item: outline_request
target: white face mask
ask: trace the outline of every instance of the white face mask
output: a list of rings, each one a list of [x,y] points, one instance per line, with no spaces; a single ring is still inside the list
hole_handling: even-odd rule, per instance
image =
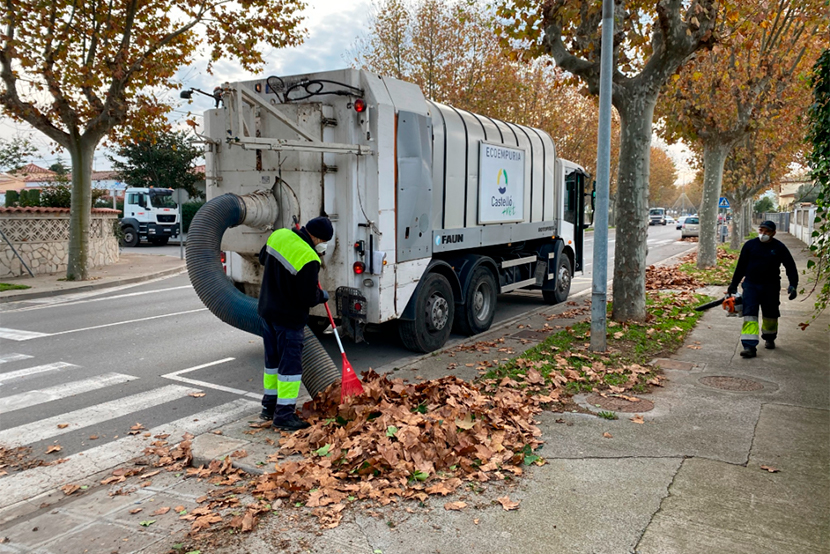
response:
[[[327,242],[323,242],[316,245],[315,246],[315,251],[319,254],[321,255],[325,253],[327,249]]]
[[[769,241],[771,237],[768,235],[761,234],[763,235],[759,235],[759,240],[762,242],[767,242]]]

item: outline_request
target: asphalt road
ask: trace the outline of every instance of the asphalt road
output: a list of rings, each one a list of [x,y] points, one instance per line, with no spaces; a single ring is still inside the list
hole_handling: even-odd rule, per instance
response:
[[[146,283],[66,296],[3,304],[0,337],[0,444],[7,446],[30,446],[34,455],[48,459],[62,458],[108,444],[114,453],[125,449],[122,442],[136,424],[140,424],[140,433],[174,420],[196,421],[208,417],[217,418],[239,409],[241,398],[256,402],[261,396],[262,346],[259,338],[235,329],[218,320],[200,303],[185,274]],[[400,344],[392,327],[368,335],[369,344],[346,344],[349,358],[356,369],[377,368],[413,355]],[[670,226],[649,228],[649,263],[656,263],[694,246],[679,240],[679,231]],[[540,293],[518,292],[499,296],[496,323],[543,306]],[[586,235],[586,272],[573,280],[572,295],[591,288],[593,235]],[[178,246],[170,246],[153,248],[155,253],[179,256]],[[614,230],[609,236],[609,278],[613,272]],[[323,342],[333,355],[337,352],[333,336],[325,336]],[[56,444],[62,448],[50,454],[44,453]]]

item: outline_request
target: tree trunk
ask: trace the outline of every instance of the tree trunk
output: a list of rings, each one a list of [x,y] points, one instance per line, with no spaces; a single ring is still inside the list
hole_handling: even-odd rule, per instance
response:
[[[746,201],[736,201],[736,205],[732,206],[733,217],[732,226],[732,231],[730,243],[730,248],[734,250],[739,250],[742,244],[745,235],[744,212]]]
[[[725,161],[731,149],[731,145],[713,141],[704,141],[704,172],[703,195],[701,203],[699,241],[697,263],[698,268],[706,268],[715,266],[717,261],[717,241],[718,231],[717,226],[718,204],[721,193],[723,171]]]
[[[94,153],[96,144],[77,136],[72,138],[72,143],[69,149],[72,162],[72,176],[70,230],[68,257],[68,264],[66,276],[67,280],[84,280],[88,278],[88,265],[89,239],[91,215],[91,176]]]
[[[647,249],[649,168],[653,113],[656,102],[656,94],[639,93],[615,103],[621,120],[621,138],[615,212],[616,232],[612,320],[617,321],[644,321],[646,316],[645,299],[645,277]]]

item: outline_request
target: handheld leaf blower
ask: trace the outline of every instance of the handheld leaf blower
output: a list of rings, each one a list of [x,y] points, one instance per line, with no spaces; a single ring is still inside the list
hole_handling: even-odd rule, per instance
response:
[[[698,306],[693,309],[696,311],[704,311],[719,305],[722,305],[723,309],[727,311],[727,317],[742,317],[742,298],[740,294],[730,295],[732,294],[726,294],[723,298]]]

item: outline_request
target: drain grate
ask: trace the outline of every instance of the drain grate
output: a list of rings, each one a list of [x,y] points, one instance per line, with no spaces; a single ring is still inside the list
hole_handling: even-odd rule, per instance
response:
[[[622,398],[610,397],[606,397],[596,394],[592,394],[586,398],[586,402],[593,406],[597,406],[604,410],[616,412],[629,413],[638,413],[651,411],[654,407],[654,403],[648,400],[642,399],[638,402],[631,402]]]
[[[735,391],[754,391],[763,389],[764,387],[761,383],[748,379],[734,377],[718,376],[702,377],[699,382],[707,386],[724,390]]]

